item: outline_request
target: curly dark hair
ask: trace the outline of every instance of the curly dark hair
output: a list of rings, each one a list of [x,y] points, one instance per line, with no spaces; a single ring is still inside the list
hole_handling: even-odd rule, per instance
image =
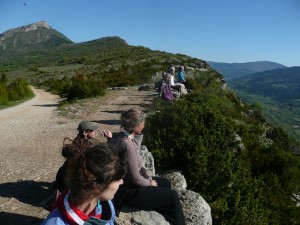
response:
[[[68,179],[71,195],[72,200],[75,205],[80,204],[87,199],[94,197],[99,193],[95,193],[95,189],[103,191],[113,182],[121,179],[125,176],[127,168],[127,161],[125,151],[118,148],[114,145],[106,143],[99,143],[87,148],[85,151],[84,151],[76,155],[70,159],[68,170],[67,172],[69,179]]]

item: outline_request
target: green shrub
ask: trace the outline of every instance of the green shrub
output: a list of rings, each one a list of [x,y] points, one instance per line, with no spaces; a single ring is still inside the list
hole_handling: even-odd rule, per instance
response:
[[[193,104],[185,100],[182,100],[170,105],[161,106],[160,111],[151,116],[147,120],[147,124],[145,141],[151,150],[154,156],[158,170],[178,169],[182,171],[185,176],[190,189],[196,190],[206,196],[207,199],[214,199],[219,191],[231,182],[231,174],[234,167],[233,156],[233,152],[228,150],[234,145],[234,133],[230,125],[218,111],[211,110],[204,108],[199,104]]]
[[[76,73],[78,74],[71,79],[71,85],[67,88],[63,90],[66,92],[66,96],[68,100],[79,99],[88,98],[90,97],[101,96],[105,94],[105,88],[102,81],[94,77],[85,75],[86,74],[80,73]]]
[[[242,106],[238,100],[231,94],[218,88],[218,84],[212,80],[209,86],[204,86],[198,91],[193,92],[182,99],[169,104],[160,100],[156,101],[146,122],[145,135],[145,143],[154,156],[157,172],[168,170],[181,170],[188,183],[188,189],[193,190],[201,194],[210,205],[212,209],[213,223],[218,224],[298,224],[300,210],[291,199],[291,194],[300,192],[300,160],[299,155],[295,154],[295,149],[299,149],[299,145],[290,138],[282,129],[274,128],[266,124],[264,119],[259,112],[255,113],[250,113],[246,116],[240,112],[252,109],[247,105]],[[241,151],[235,138],[236,132],[241,136],[245,149]],[[258,119],[254,116],[258,114]]]
[[[0,83],[0,105],[6,105],[8,102],[8,98],[7,87],[5,83],[1,82]]]
[[[16,80],[9,84],[7,88],[8,96],[9,101],[15,101],[20,100],[33,95],[33,94],[29,86],[28,85],[27,81],[22,78],[16,78]]]

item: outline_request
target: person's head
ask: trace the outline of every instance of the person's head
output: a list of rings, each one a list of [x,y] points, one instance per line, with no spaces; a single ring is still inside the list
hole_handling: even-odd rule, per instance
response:
[[[96,133],[98,129],[98,127],[95,123],[88,121],[82,121],[78,126],[77,131],[78,129],[78,135],[83,138],[89,139],[94,138],[96,137]]]
[[[73,142],[71,139],[67,138],[65,138],[63,142],[63,146],[62,151],[61,153],[64,158],[69,159],[73,157],[74,155],[78,154],[86,149],[90,143],[88,140],[86,140],[83,142],[74,141],[78,139],[75,139]]]
[[[171,74],[167,73],[166,74],[164,80],[168,83],[170,83],[171,79]]]
[[[175,68],[176,67],[172,66],[170,67],[170,71],[169,71],[172,76],[175,72]]]
[[[126,111],[121,114],[121,128],[123,128],[130,133],[139,134],[141,133],[144,127],[145,117],[145,115],[141,110],[133,109],[132,108]]]
[[[89,147],[83,152],[77,155],[71,159],[68,169],[68,185],[70,188],[70,193],[71,200],[75,205],[79,205],[86,201],[96,198],[100,198],[101,201],[111,200],[114,196],[119,187],[123,182],[122,178],[126,175],[127,164],[125,151],[118,149],[115,145],[111,145],[107,143],[100,143]]]
[[[179,68],[179,70],[185,71],[184,70],[184,66],[181,65]]]

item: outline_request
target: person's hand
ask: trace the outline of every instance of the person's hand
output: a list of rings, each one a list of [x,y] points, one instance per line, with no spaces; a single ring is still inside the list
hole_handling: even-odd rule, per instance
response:
[[[112,132],[111,131],[107,131],[103,130],[102,133],[104,137],[108,138],[112,138]]]
[[[153,186],[157,187],[157,182],[155,180],[151,180],[151,186]]]

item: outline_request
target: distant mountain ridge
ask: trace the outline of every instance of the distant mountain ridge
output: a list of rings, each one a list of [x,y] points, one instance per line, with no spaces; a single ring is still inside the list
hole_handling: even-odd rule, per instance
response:
[[[217,62],[207,61],[208,64],[222,74],[226,80],[229,80],[245,76],[246,75],[269,70],[280,68],[285,68],[287,67],[283,65],[278,63],[267,61],[245,62],[247,63],[225,63]]]
[[[0,35],[0,52],[15,51],[15,52],[30,51],[38,49],[47,48],[64,44],[74,43],[70,39],[54,29],[50,27],[48,23],[44,21],[40,21],[35,23],[16,28],[10,29]]]
[[[269,122],[279,125],[289,132],[289,134],[300,140],[300,119],[299,115],[300,109],[300,67],[290,67],[286,68],[282,68],[271,70],[255,73],[242,77],[228,81],[230,87],[236,91],[238,95],[248,102],[252,103],[257,102],[261,104],[263,109],[264,114]]]
[[[241,91],[246,92],[250,95],[258,95],[272,98],[278,101],[283,102],[291,100],[300,99],[300,67],[290,67],[286,68],[282,68],[270,70],[265,71],[251,74],[246,76],[235,79],[229,81],[230,85],[233,89]]]
[[[105,37],[81,43],[75,43],[61,33],[50,27],[48,23],[44,21],[40,21],[35,23],[16,28],[10,29],[0,35],[0,65],[6,68],[19,67],[41,66],[50,65],[61,63],[84,63],[88,59],[94,58],[93,61],[106,57],[114,51],[122,52],[122,49],[131,47],[126,42],[126,41],[117,36],[109,37]]]

